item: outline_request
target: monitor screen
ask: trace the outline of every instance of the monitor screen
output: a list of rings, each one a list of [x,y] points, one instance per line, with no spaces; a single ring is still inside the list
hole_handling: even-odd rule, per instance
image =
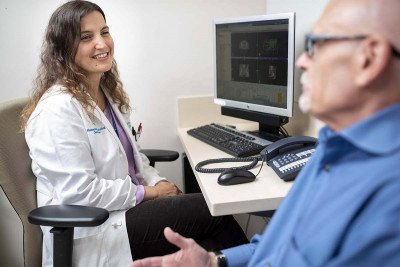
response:
[[[294,30],[295,17],[294,13],[279,14],[214,20],[215,38],[215,94],[214,102],[222,106],[280,116],[291,117],[293,106],[294,46],[295,35]]]

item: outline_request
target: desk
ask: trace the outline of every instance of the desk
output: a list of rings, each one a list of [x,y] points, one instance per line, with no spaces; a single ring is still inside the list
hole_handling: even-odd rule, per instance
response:
[[[218,174],[199,173],[194,170],[197,181],[205,198],[210,211],[213,216],[254,212],[266,210],[275,210],[286,195],[291,187],[292,183],[285,182],[278,177],[272,169],[264,163],[262,170],[254,182],[244,184],[228,186],[222,186],[217,183]],[[191,128],[183,128],[178,130],[180,138],[192,168],[199,162],[211,158],[233,157],[217,149],[190,136],[185,132]],[[226,167],[240,165],[240,163],[224,163],[217,166],[220,167]],[[259,162],[257,166],[251,170],[255,175],[258,172],[262,162]],[[209,165],[206,167],[211,167],[214,165]]]
[[[216,117],[209,114],[211,109],[207,108],[203,113],[200,109],[204,108],[204,104],[200,107],[186,102],[180,105],[178,99],[178,107],[179,111],[184,113],[185,119],[189,116],[187,111],[180,110],[182,106],[186,106],[196,111],[195,119],[189,121],[192,124],[188,127],[184,127],[190,125],[187,121],[179,121],[178,134],[196,177],[197,181],[204,196],[211,214],[214,216],[245,213],[276,209],[288,192],[292,185],[292,182],[285,182],[279,178],[271,168],[264,163],[261,173],[257,177],[255,181],[250,183],[230,186],[222,186],[217,183],[218,174],[211,174],[199,173],[194,170],[194,166],[201,161],[212,158],[217,158],[232,157],[224,152],[190,136],[186,132],[193,127],[208,123],[215,122],[223,123],[226,119],[228,124],[239,125],[238,129],[242,130],[248,126],[254,128],[255,124],[240,120],[236,120],[220,115],[218,116],[219,109],[217,108]],[[220,167],[226,167],[240,165],[240,163],[224,163],[217,166]],[[251,170],[254,174],[258,173],[261,161],[257,166]],[[200,118],[202,114],[207,114],[206,118]],[[213,167],[213,165],[209,165],[206,167]],[[201,99],[203,102],[208,100]]]

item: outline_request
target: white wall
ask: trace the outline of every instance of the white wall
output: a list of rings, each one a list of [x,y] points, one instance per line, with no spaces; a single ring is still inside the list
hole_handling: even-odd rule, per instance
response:
[[[212,45],[212,21],[214,17],[227,17],[266,14],[266,0],[109,0],[95,1],[103,8],[115,42],[116,48],[115,56],[118,63],[122,79],[135,109],[133,116],[136,126],[141,120],[144,129],[140,142],[142,147],[171,149],[183,152],[177,136],[177,107],[176,100],[177,96],[199,95],[209,95],[213,94]],[[19,97],[28,97],[39,59],[41,44],[48,20],[52,12],[65,1],[55,0],[0,0],[0,77],[1,81],[0,102]],[[2,215],[7,214],[0,222],[0,266],[22,266],[22,226],[18,221],[18,217],[7,202],[4,193],[0,189],[0,210]],[[170,164],[159,164],[158,168],[164,176],[169,177],[182,188],[181,160]],[[9,254],[13,251],[20,256],[17,260]]]
[[[201,95],[209,95],[213,93],[212,30],[212,18],[217,17],[224,17],[254,15],[269,13],[297,11],[296,42],[297,57],[303,48],[303,33],[310,30],[311,24],[319,15],[327,0],[142,0],[100,0],[96,1],[104,10],[116,45],[116,56],[123,82],[131,98],[135,110],[133,118],[137,125],[141,121],[145,127],[140,142],[143,147],[172,149],[183,152],[176,133],[177,121],[176,96]],[[41,42],[49,17],[56,7],[66,1],[54,0],[0,0],[0,77],[2,84],[0,91],[0,101],[27,96],[29,92],[39,57]],[[163,175],[170,177],[182,187],[181,160],[171,164],[159,164],[158,167]],[[18,218],[10,214],[7,224],[2,224],[2,233],[8,233],[8,237],[1,234],[0,239],[5,240],[15,239],[13,228],[21,226],[14,222]],[[22,251],[22,243],[17,244],[9,243],[7,251]],[[299,73],[295,72],[296,97],[300,91],[298,84]],[[1,252],[0,266],[11,266],[3,263],[5,259]],[[0,243],[0,250],[5,253],[4,243]],[[0,191],[0,201],[4,201],[4,194]],[[14,261],[14,266],[21,265]]]
[[[316,20],[327,0],[250,0],[139,0],[135,1],[123,0],[105,1],[105,0],[96,1],[104,9],[116,46],[116,56],[122,79],[131,98],[134,110],[133,119],[136,125],[143,123],[143,134],[140,141],[141,147],[172,149],[182,151],[176,132],[176,97],[190,95],[208,95],[213,93],[212,31],[212,18],[217,17],[244,16],[271,13],[296,11],[296,59],[303,49],[303,35],[310,29],[312,22]],[[0,30],[1,34],[0,51],[2,60],[0,62],[0,77],[2,81],[2,87],[0,91],[0,101],[28,95],[38,62],[42,38],[50,15],[64,1],[46,0],[36,1],[30,0],[0,0]],[[162,174],[172,179],[182,187],[181,161],[179,160],[171,164],[163,163],[157,165]],[[300,91],[298,70],[295,74],[295,99],[297,99]]]
[[[110,23],[118,23],[112,26],[117,46],[116,57],[119,63],[122,78],[134,104],[135,110],[134,116],[135,126],[141,121],[144,129],[140,142],[142,147],[171,149],[183,151],[177,135],[177,96],[213,94],[213,65],[212,56],[213,50],[212,21],[214,17],[244,16],[246,15],[265,14],[265,1],[225,0],[192,0],[154,1],[144,0],[131,2],[126,9],[126,1],[112,2],[104,6],[112,6],[120,11],[119,13],[110,13],[109,18]],[[173,178],[178,185],[182,185],[181,160],[172,163],[166,163],[158,164],[158,169],[168,177]]]
[[[136,125],[141,121],[144,129],[140,141],[141,147],[172,149],[182,152],[182,148],[178,139],[176,129],[177,112],[176,96],[213,94],[212,22],[214,17],[222,17],[266,14],[266,0],[141,0],[131,1],[127,0],[101,1],[94,1],[104,9],[116,46],[115,55],[124,85],[130,96],[134,107],[133,119]],[[1,101],[28,95],[38,62],[41,42],[49,17],[56,7],[66,1],[44,0],[38,1],[18,0],[1,0],[0,5],[1,58],[0,65],[0,76],[2,83],[0,94]],[[182,185],[181,160],[170,164],[162,163],[157,166],[162,174],[170,178],[181,187]]]

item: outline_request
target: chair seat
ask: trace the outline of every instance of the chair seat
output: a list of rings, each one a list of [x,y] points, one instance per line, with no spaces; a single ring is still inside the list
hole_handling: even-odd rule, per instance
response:
[[[59,227],[86,227],[97,226],[101,224],[107,220],[109,216],[109,212],[107,210],[100,208],[84,206],[74,205],[50,205],[48,206],[44,206],[33,210],[29,213],[28,218],[29,222],[33,224],[46,226]]]

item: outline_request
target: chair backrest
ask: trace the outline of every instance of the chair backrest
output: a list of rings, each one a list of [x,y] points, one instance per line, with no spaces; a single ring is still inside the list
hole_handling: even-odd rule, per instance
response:
[[[21,220],[23,227],[23,249],[25,266],[41,266],[42,248],[42,233],[39,226],[30,224],[27,219],[28,213],[37,207],[36,194],[36,179],[31,169],[31,160],[29,156],[29,151],[25,139],[24,134],[19,132],[19,121],[20,113],[28,100],[26,98],[0,103],[0,123],[1,127],[0,134],[0,186]]]

